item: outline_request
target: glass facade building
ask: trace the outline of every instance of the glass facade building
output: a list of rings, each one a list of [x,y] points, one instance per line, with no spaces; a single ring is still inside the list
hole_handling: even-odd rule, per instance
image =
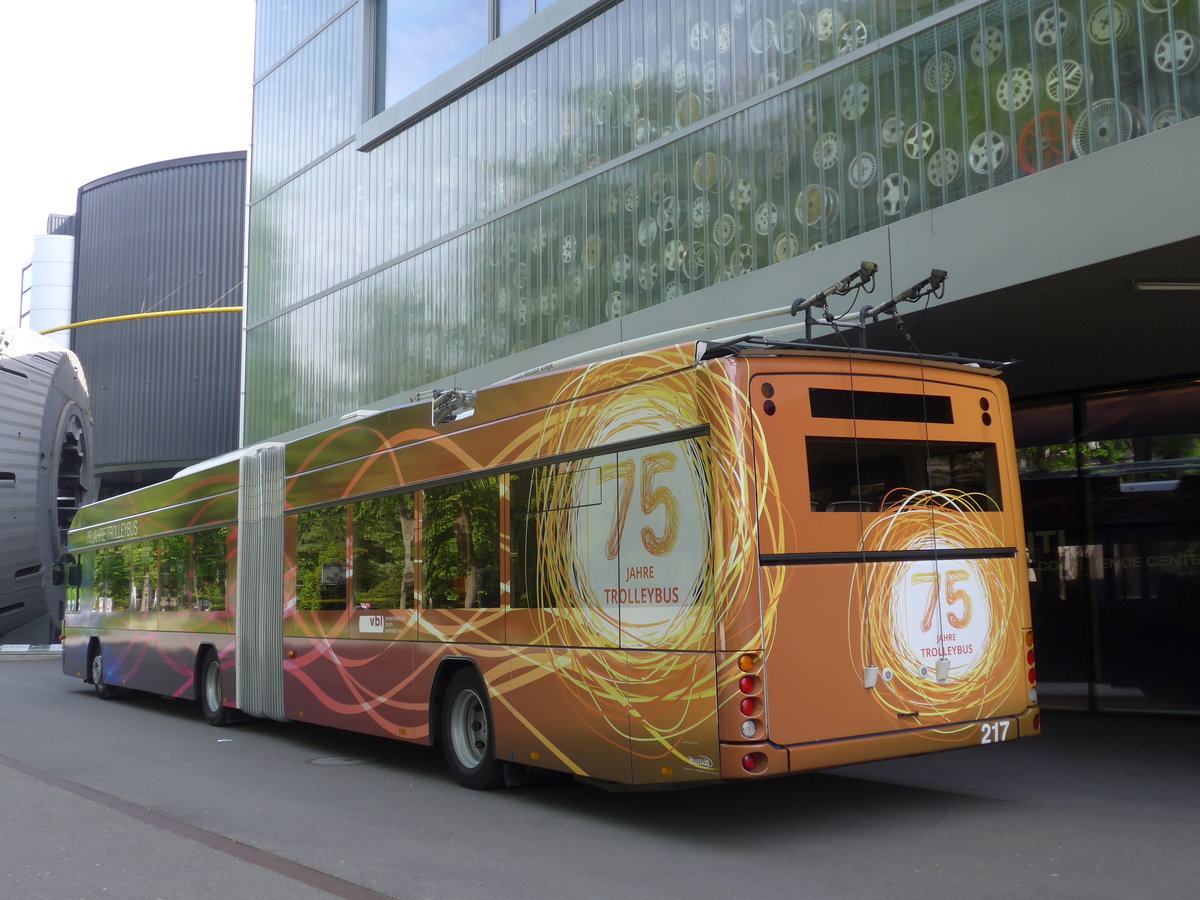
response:
[[[921,214],[1078,161],[1181,123],[1200,111],[1200,4],[1195,0],[556,0],[469,0],[432,7],[393,0],[258,0],[246,311],[245,442],[286,434],[574,335],[582,342],[623,317],[672,309],[670,301],[715,290],[738,313],[742,278],[772,267],[792,272],[814,251],[883,230]],[[1071,525],[1039,520],[1032,529],[1071,532],[1047,554],[1125,540],[1088,513],[1100,477],[1082,464],[1073,474],[1043,478],[1078,493]],[[1079,628],[1089,669],[1081,683],[1095,685],[1103,622],[1097,586]],[[1028,446],[1086,445],[1094,438],[1071,416],[1067,431]],[[1155,426],[1158,434],[1200,433],[1199,423]],[[1185,574],[1197,609],[1197,564]],[[1068,402],[1073,410],[1093,402],[1081,392]],[[1132,448],[1120,464],[1143,461]]]

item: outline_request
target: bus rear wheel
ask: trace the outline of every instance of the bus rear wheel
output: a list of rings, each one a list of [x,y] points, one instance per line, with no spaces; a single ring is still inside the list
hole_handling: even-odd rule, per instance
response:
[[[442,741],[445,758],[458,781],[465,787],[480,790],[495,788],[503,784],[503,764],[495,758],[495,743],[493,722],[485,689],[473,670],[463,669],[453,675],[446,692],[442,718]]]
[[[104,683],[104,669],[101,649],[97,647],[91,658],[90,669],[91,680],[97,697],[104,700],[111,700],[119,696],[119,688]]]
[[[199,697],[205,719],[208,724],[219,727],[227,725],[230,720],[229,710],[223,705],[223,696],[220,661],[216,654],[210,651],[206,654],[202,664],[199,691]]]

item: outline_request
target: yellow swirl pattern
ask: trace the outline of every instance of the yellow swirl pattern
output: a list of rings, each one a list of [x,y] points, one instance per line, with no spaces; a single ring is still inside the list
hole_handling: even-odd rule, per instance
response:
[[[977,586],[983,596],[975,597],[973,613],[965,593],[959,606],[951,606],[938,581],[928,578],[939,616],[964,625],[964,615],[988,615],[982,646],[975,648],[971,662],[940,683],[934,675],[934,661],[917,656],[902,624],[910,614],[908,588],[919,579],[911,577],[911,562],[864,563],[856,565],[851,594],[849,634],[860,634],[858,652],[850,657],[860,666],[875,665],[892,676],[887,681],[881,678],[873,692],[879,703],[894,714],[919,714],[922,722],[982,719],[995,713],[1018,674],[1021,658],[1016,603],[1016,568],[1010,559],[953,560],[954,567],[969,572],[971,584]],[[865,551],[939,550],[952,557],[956,548],[1000,547],[1001,540],[988,526],[983,513],[994,510],[988,497],[955,491],[905,491],[902,500],[884,503],[885,513],[866,528],[860,548]]]

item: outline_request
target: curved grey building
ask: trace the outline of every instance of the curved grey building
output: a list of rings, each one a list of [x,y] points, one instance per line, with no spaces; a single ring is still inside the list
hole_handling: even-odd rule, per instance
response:
[[[91,182],[79,189],[75,225],[76,245],[73,319],[77,322],[151,312],[241,306],[246,154],[241,151],[169,160],[122,171]],[[88,375],[96,424],[93,460],[103,497],[166,478],[185,466],[236,448],[242,317],[226,313],[112,322],[75,329],[72,346]]]
[[[56,641],[65,593],[61,556],[66,546],[66,531],[77,508],[94,499],[91,455],[92,423],[87,385],[77,357],[56,343],[33,332],[24,330],[0,331],[0,455],[0,639],[45,618],[46,629],[22,634],[30,642]]]

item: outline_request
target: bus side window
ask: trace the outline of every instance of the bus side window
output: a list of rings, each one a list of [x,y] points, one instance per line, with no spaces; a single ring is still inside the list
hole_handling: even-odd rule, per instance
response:
[[[220,612],[226,610],[227,582],[227,542],[230,529],[224,527],[197,533],[193,536],[192,554],[192,594],[190,599],[191,609],[204,612]]]
[[[500,598],[499,571],[500,532],[499,527],[500,492],[498,476],[488,476],[469,481],[427,489],[424,493],[422,512],[422,593],[424,607],[431,609],[498,608]]]
[[[353,508],[354,578],[354,606],[360,609],[407,609],[413,607],[415,580],[414,538],[416,523],[416,507],[414,494],[400,494],[375,498],[359,502]]]
[[[156,541],[142,541],[120,548],[128,562],[130,577],[127,601],[129,612],[136,614],[148,614],[155,611],[154,605],[158,575],[158,549]]]
[[[347,529],[348,507],[338,506],[303,512],[298,516],[296,562],[297,590],[297,608],[301,610],[345,610],[348,598]]]
[[[129,609],[132,575],[129,564],[129,555],[124,547],[107,547],[96,551],[93,560],[93,573],[94,610],[108,612],[124,610]]]
[[[550,470],[544,468],[511,473],[510,478],[510,554],[512,586],[511,606],[517,608],[535,608],[540,605],[537,572],[538,556],[538,485]]]
[[[190,535],[176,535],[162,538],[155,542],[157,546],[159,570],[158,576],[157,607],[163,611],[175,611],[186,609],[188,588],[188,556]]]

